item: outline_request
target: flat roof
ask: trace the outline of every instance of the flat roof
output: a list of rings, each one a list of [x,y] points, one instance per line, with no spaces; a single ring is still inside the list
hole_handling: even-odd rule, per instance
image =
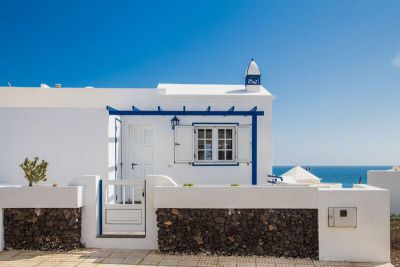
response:
[[[240,95],[238,94],[245,95],[255,95],[272,96],[271,93],[267,89],[260,85],[261,89],[259,92],[247,92],[245,85],[237,85],[215,84],[167,84],[161,83],[157,85],[157,89],[165,91],[165,95]]]

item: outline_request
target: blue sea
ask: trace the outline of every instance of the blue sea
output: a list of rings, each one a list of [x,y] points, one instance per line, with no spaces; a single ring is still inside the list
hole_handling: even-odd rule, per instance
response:
[[[322,182],[329,183],[342,183],[342,186],[348,188],[353,186],[351,185],[358,183],[361,176],[361,183],[367,183],[367,170],[386,170],[391,168],[393,166],[306,166],[310,168],[310,172],[318,177],[322,179]],[[273,174],[278,176],[281,175],[293,167],[294,166],[273,166]]]

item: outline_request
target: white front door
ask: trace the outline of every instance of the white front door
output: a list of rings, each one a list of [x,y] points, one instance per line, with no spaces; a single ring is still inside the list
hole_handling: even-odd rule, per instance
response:
[[[130,163],[129,161],[130,177],[132,179],[144,179],[148,175],[154,174],[154,153],[155,147],[154,142],[155,132],[153,127],[149,126],[131,126],[130,129]]]

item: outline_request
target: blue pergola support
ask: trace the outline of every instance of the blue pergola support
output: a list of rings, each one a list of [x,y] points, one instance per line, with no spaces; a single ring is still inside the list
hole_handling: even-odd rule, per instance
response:
[[[103,202],[103,196],[102,191],[103,193],[103,187],[102,180],[101,178],[98,182],[99,201],[99,217],[99,236],[101,236],[103,232],[102,226],[102,222],[103,208],[102,210]]]
[[[186,107],[184,105],[183,107],[183,111],[186,111]]]
[[[113,111],[115,112],[116,111],[118,111],[118,110],[110,106],[106,106],[107,111],[110,111],[108,112]]]
[[[234,111],[235,107],[233,106],[227,110],[230,112]]]
[[[140,109],[136,108],[138,107],[132,106],[132,111],[140,111]]]
[[[257,106],[256,106],[254,107],[249,111],[257,111]]]
[[[257,117],[256,115],[252,115],[252,185],[257,185]]]
[[[159,105],[158,107],[158,111],[162,111],[162,109]]]
[[[211,106],[208,106],[206,111],[209,112],[211,111]]]

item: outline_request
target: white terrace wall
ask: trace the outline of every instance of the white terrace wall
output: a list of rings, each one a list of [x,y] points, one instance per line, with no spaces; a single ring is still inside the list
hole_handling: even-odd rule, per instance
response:
[[[113,143],[114,135],[112,119],[104,108],[109,105],[122,110],[130,110],[134,104],[144,110],[156,110],[158,105],[167,110],[181,110],[184,105],[187,110],[205,110],[209,105],[214,110],[227,110],[234,105],[236,110],[249,110],[255,106],[266,114],[258,118],[258,183],[266,183],[266,176],[272,173],[272,96],[247,95],[242,93],[227,95],[191,95],[177,96],[165,95],[154,89],[102,89],[64,88],[60,89],[30,88],[0,88],[0,123],[2,127],[0,138],[0,183],[25,184],[22,172],[18,166],[25,158],[37,156],[49,162],[49,184],[56,182],[62,185],[69,183],[69,178],[84,175],[97,175],[114,179],[114,166]],[[170,124],[171,116],[121,116],[123,132],[123,162],[126,163],[122,174],[123,178],[130,178],[129,165],[129,141],[127,132],[130,125],[149,125],[155,127],[157,133],[154,174],[162,173],[172,176],[179,183],[191,182],[197,184],[229,184],[234,183],[251,184],[251,165],[243,163],[239,166],[221,167],[193,167],[186,164],[173,164],[173,132]],[[251,121],[251,117],[225,117],[221,116],[203,117],[188,117],[180,116],[181,124],[190,124],[194,122],[239,122],[248,125]]]

